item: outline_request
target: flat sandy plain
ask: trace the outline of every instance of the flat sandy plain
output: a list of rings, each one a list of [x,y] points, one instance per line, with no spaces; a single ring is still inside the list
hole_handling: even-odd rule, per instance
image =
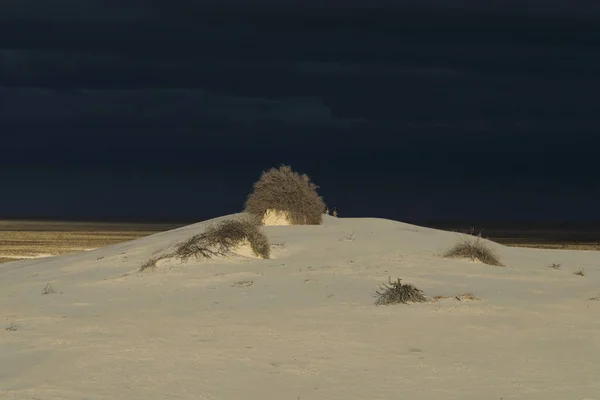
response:
[[[0,263],[5,262],[56,255],[61,255],[90,250],[132,240],[181,226],[176,224],[138,223],[41,221],[31,220],[0,220]]]
[[[83,252],[0,264],[0,398],[10,400],[222,400],[398,400],[600,400],[600,252],[510,247],[484,240],[505,266],[491,266],[465,259],[447,259],[440,255],[466,237],[462,234],[376,218],[325,218],[321,226],[269,226],[261,228],[271,243],[271,259],[261,259],[239,250],[215,259],[161,259],[154,270],[138,271],[147,260],[171,253],[178,244],[230,215]],[[430,299],[423,304],[376,306],[376,289],[390,277],[417,286]],[[96,247],[89,239],[69,248]],[[127,234],[143,236],[152,230],[133,230]],[[111,234],[101,240],[122,240]]]

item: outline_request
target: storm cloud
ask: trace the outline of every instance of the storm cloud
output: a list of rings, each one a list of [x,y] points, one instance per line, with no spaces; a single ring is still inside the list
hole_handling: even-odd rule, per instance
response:
[[[204,181],[220,198],[207,205],[207,216],[237,211],[236,201],[223,200],[243,196],[247,184],[263,169],[285,161],[314,176],[328,198],[344,207],[351,214],[360,215],[376,207],[384,216],[404,218],[403,213],[440,216],[469,216],[468,197],[479,195],[490,201],[501,199],[506,206],[498,215],[525,215],[553,192],[557,196],[539,215],[564,203],[585,205],[598,190],[593,172],[600,126],[596,97],[600,90],[599,23],[597,2],[544,1],[500,2],[434,0],[429,2],[265,1],[245,2],[87,1],[62,0],[42,5],[26,0],[0,3],[0,158],[5,186],[12,193],[29,193],[37,187],[62,188],[45,207],[14,197],[4,198],[3,209],[22,215],[29,206],[46,215],[65,213],[92,215],[97,206],[101,215],[151,215],[159,201],[169,204],[168,195],[155,197],[144,209],[135,204],[157,186],[186,194],[189,201],[180,207],[181,215],[191,215],[201,194],[182,178]],[[121,210],[117,201],[94,200],[95,185],[126,199]],[[88,208],[71,211],[70,200],[85,186]],[[483,217],[490,210],[481,204],[473,213]]]

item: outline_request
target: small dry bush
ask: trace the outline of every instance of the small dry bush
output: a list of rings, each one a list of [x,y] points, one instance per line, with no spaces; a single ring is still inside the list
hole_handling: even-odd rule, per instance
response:
[[[385,305],[402,303],[405,304],[411,302],[426,302],[427,300],[422,291],[411,284],[402,284],[399,277],[396,282],[392,282],[391,277],[388,279],[389,285],[384,284],[380,286],[380,291],[376,291],[378,298],[375,305]]]
[[[496,254],[482,241],[480,236],[475,237],[467,237],[463,239],[444,254],[444,257],[453,258],[467,258],[473,261],[479,261],[485,264],[496,266],[504,266],[499,260]]]
[[[269,209],[287,212],[290,224],[297,225],[317,225],[322,223],[322,215],[325,209],[325,204],[321,196],[317,192],[318,186],[312,183],[306,174],[300,174],[292,170],[290,166],[283,165],[278,168],[274,168],[263,172],[259,180],[253,185],[253,191],[248,197],[245,204],[245,211],[261,219]]]
[[[144,271],[148,269],[152,269],[156,268],[159,258],[151,258],[143,264],[141,265],[140,270],[140,271]]]
[[[201,258],[199,257],[210,258],[214,256],[224,256],[228,254],[232,248],[239,246],[247,241],[256,256],[267,259],[270,255],[270,245],[268,239],[261,230],[256,219],[252,217],[244,217],[222,221],[215,225],[210,226],[203,232],[190,238],[179,245],[173,254],[184,261],[192,257]]]
[[[42,291],[42,295],[53,294],[57,293],[56,292],[53,287],[52,284],[53,283],[48,282]]]
[[[148,269],[155,269],[159,260],[168,259],[175,257],[185,261],[191,257],[198,258],[205,258],[209,259],[216,256],[226,256],[234,248],[247,242],[256,256],[266,259],[270,258],[270,245],[268,239],[260,229],[260,225],[256,218],[250,216],[221,221],[217,224],[209,226],[204,232],[193,236],[178,245],[174,252],[150,259],[143,264],[139,270],[143,272]]]

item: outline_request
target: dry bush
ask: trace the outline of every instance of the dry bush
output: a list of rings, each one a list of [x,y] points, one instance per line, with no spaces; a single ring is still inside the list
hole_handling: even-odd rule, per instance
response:
[[[57,293],[56,292],[53,287],[51,282],[48,282],[42,291],[42,295],[53,294]]]
[[[231,251],[231,249],[247,241],[256,256],[267,259],[270,255],[270,245],[266,236],[261,231],[256,219],[252,217],[241,217],[243,218],[230,219],[208,227],[205,231],[190,238],[179,245],[173,255],[184,260],[194,257],[212,258],[214,256],[224,256]]]
[[[297,173],[288,166],[283,165],[278,168],[274,168],[263,172],[260,178],[253,186],[253,191],[248,197],[245,204],[245,211],[261,219],[269,209],[282,211],[287,213],[291,224],[296,225],[321,225],[325,204],[322,197],[318,195],[317,190],[318,186],[312,183],[307,175]]]
[[[379,296],[376,302],[376,305],[385,305],[402,303],[405,304],[409,302],[426,302],[427,300],[422,291],[411,284],[402,284],[399,277],[396,282],[392,282],[391,277],[388,279],[389,285],[384,284],[380,286],[380,291],[375,292]]]
[[[444,254],[444,257],[453,258],[467,258],[473,261],[479,261],[485,264],[496,266],[504,266],[499,260],[496,254],[482,241],[480,236],[475,237],[467,237],[463,239]]]
[[[152,269],[156,268],[157,260],[158,262],[159,258],[151,258],[143,264],[141,265],[140,270],[142,272],[148,269]]]
[[[142,272],[148,269],[155,269],[159,260],[176,257],[182,260],[186,260],[192,257],[197,258],[205,258],[209,259],[215,256],[225,256],[234,248],[246,242],[249,244],[254,254],[260,258],[268,259],[270,255],[270,244],[267,237],[261,232],[259,222],[253,216],[248,216],[221,221],[221,222],[215,225],[210,226],[203,232],[193,236],[178,245],[174,252],[150,259],[143,264],[139,270]]]

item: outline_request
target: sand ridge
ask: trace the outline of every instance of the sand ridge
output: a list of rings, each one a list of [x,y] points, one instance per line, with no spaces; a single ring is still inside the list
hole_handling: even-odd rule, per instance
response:
[[[160,263],[154,271],[138,272],[139,266],[152,256],[172,250],[177,243],[232,215],[78,254],[0,264],[0,311],[3,318],[0,333],[0,397],[9,399],[44,398],[59,399],[399,399],[600,399],[600,318],[600,266],[600,252],[511,248],[489,242],[507,267],[497,267],[439,256],[463,235],[387,220],[371,218],[350,219],[325,216],[321,226],[267,226],[263,228],[272,243],[273,259],[264,260],[241,253],[221,259]],[[439,300],[420,304],[375,307],[375,290],[390,277],[403,279]],[[579,268],[586,271],[585,277],[574,274]],[[562,265],[559,269],[548,268],[553,262]],[[478,299],[459,297],[468,292]],[[42,294],[49,282],[53,291]]]

